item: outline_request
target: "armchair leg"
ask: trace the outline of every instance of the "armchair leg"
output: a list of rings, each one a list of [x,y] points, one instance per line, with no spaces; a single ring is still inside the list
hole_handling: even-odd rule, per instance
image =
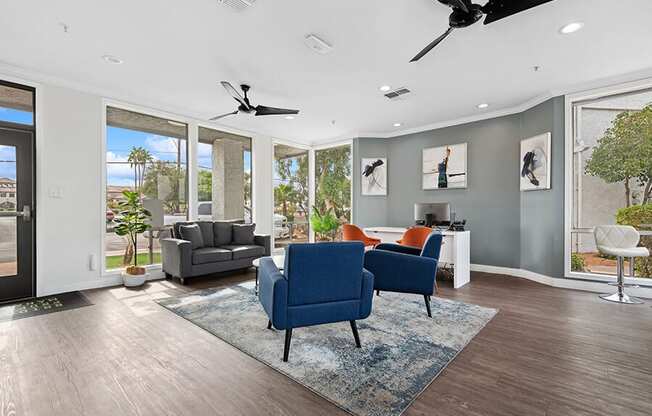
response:
[[[376,293],[377,296],[380,296],[380,290],[377,290]]]
[[[428,295],[424,295],[424,298],[427,310],[427,313],[430,318],[432,318],[430,301],[430,297]]]
[[[357,328],[357,325],[355,320],[351,320],[350,323],[351,328],[353,333],[356,345],[357,348],[361,348],[361,344]]]
[[[283,358],[283,362],[287,362],[288,361],[290,345],[291,341],[292,333],[292,328],[287,328],[285,334],[285,340]]]
[[[271,320],[268,320],[268,322],[267,329],[270,330],[272,329],[272,324]]]
[[[179,281],[181,285],[185,285],[185,279],[181,277],[180,276]]]

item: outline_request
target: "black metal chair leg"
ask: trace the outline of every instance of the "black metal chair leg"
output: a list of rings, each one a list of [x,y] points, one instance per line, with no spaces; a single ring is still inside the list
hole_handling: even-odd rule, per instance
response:
[[[432,318],[430,302],[430,298],[428,295],[424,295],[424,298],[426,305],[428,316]]]
[[[351,328],[353,333],[356,345],[357,348],[361,348],[361,344],[358,331],[357,329],[357,325],[355,320],[351,320],[350,323]]]
[[[271,320],[268,320],[268,322],[267,329],[270,330],[272,329],[272,324]]]
[[[283,361],[286,362],[288,361],[290,345],[291,341],[292,333],[292,328],[287,328],[285,334],[285,340],[283,357]]]

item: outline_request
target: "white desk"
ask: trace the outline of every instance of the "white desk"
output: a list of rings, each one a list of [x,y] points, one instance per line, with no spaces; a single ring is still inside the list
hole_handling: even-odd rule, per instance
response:
[[[470,279],[470,231],[458,231],[441,231],[443,238],[439,262],[453,266],[454,273],[453,274],[454,288],[457,289],[469,283]],[[378,238],[384,243],[396,243],[396,241],[401,239],[407,228],[401,227],[369,227],[364,229],[365,233],[370,237]]]

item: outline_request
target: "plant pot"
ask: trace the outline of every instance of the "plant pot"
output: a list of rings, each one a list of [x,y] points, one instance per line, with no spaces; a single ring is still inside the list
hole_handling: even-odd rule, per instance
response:
[[[122,274],[123,283],[125,287],[130,287],[130,288],[142,286],[146,281],[149,274],[145,272],[141,274],[132,274],[125,271]]]

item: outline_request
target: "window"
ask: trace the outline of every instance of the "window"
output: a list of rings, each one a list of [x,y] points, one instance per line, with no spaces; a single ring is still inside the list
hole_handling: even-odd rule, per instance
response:
[[[312,219],[321,223],[320,231],[315,230],[317,240],[342,240],[342,224],[351,222],[351,145],[345,145],[315,151],[315,212]]]
[[[273,216],[273,229],[275,248],[282,248],[290,243],[307,242],[309,238],[309,192],[308,188],[309,184],[308,176],[309,170],[309,163],[308,150],[280,144],[274,145],[273,178],[274,211]]]
[[[130,263],[134,255],[138,255],[138,263],[144,265],[160,263],[160,249],[159,238],[168,235],[171,224],[187,219],[187,124],[113,107],[107,107],[106,146],[106,205],[105,264],[107,270],[121,268]],[[126,238],[116,235],[114,231],[115,219],[119,214],[119,203],[123,198],[122,194],[125,190],[139,192],[144,204],[152,213],[152,229],[144,234],[137,247],[137,253],[131,253]]]
[[[570,212],[571,217],[569,233],[570,248],[569,256],[570,264],[566,266],[573,273],[581,273],[593,275],[616,275],[616,259],[603,255],[596,249],[592,232],[594,226],[605,224],[622,224],[631,225],[638,229],[642,236],[640,244],[652,249],[652,90],[640,90],[616,95],[606,95],[588,100],[573,102],[571,106],[572,130],[572,143],[569,147],[571,179]],[[652,259],[638,259],[633,263],[625,259],[625,275],[629,277],[652,278]]]
[[[243,220],[248,223],[252,221],[252,215],[251,138],[240,136],[203,127],[199,127],[198,138],[198,213],[198,218],[206,220]]]
[[[33,90],[20,87],[10,83],[0,82],[0,121],[34,126],[34,94]]]

